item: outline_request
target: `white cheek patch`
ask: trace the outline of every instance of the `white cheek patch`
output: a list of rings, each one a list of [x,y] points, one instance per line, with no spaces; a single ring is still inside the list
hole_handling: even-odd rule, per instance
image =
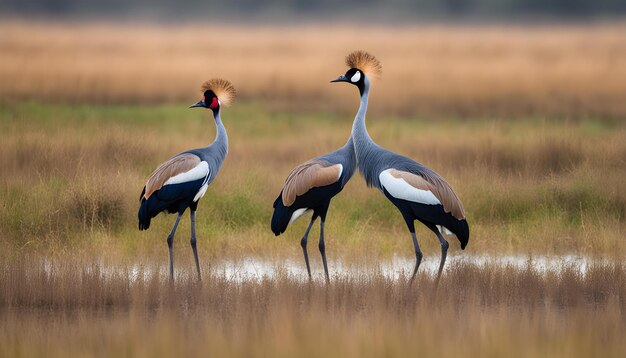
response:
[[[361,75],[360,71],[358,71],[350,78],[352,79],[350,79],[352,83],[355,83],[359,81],[361,77]]]
[[[339,165],[339,172],[337,180],[339,180],[341,177],[343,170],[343,166],[341,164],[337,164]]]
[[[168,179],[163,185],[178,184],[198,180],[204,178],[208,175],[209,171],[208,164],[206,161],[202,161],[202,162],[192,169],[184,173],[179,174]]]
[[[386,189],[389,194],[395,198],[423,204],[434,205],[442,204],[431,191],[418,189],[407,183],[404,179],[396,178],[389,173],[389,168],[379,174],[379,179],[382,186]]]

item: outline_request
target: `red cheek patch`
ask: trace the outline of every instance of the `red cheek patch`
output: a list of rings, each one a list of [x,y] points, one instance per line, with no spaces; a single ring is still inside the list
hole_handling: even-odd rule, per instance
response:
[[[215,97],[213,97],[212,102],[209,107],[209,108],[213,109],[218,107],[219,106],[218,99]]]

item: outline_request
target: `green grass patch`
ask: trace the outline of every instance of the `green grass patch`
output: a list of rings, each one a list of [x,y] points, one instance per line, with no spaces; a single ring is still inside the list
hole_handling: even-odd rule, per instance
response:
[[[620,122],[531,118],[508,120],[481,118],[474,119],[384,118],[373,116],[367,120],[370,133],[379,144],[434,168],[449,181],[465,205],[472,233],[469,249],[479,252],[494,250],[534,252],[579,250],[599,253],[624,248],[626,197],[623,185],[626,174],[622,154],[626,153],[626,130]],[[175,217],[163,215],[155,218],[148,234],[136,231],[138,198],[145,179],[160,162],[183,150],[207,145],[214,137],[214,127],[209,111],[188,110],[186,105],[79,105],[32,102],[14,102],[0,106],[0,181],[0,232],[4,243],[15,247],[98,246],[108,242],[122,251],[139,252],[150,246],[161,247]],[[229,252],[295,249],[307,223],[305,218],[289,228],[284,238],[275,239],[269,228],[272,205],[288,172],[297,164],[342,146],[350,133],[352,117],[324,112],[277,112],[258,103],[241,101],[221,115],[229,132],[230,150],[225,164],[198,208],[198,231],[206,250]],[[333,200],[327,221],[329,244],[338,252],[374,252],[385,255],[410,252],[406,227],[397,209],[375,189],[367,187],[357,172],[344,191]],[[426,250],[437,250],[438,243],[418,224],[420,241]]]

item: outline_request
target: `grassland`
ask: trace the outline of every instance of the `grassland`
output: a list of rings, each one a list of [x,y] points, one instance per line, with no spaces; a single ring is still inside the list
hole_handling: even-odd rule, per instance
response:
[[[371,135],[383,145],[417,159],[441,172],[455,188],[466,205],[472,229],[471,250],[478,253],[493,252],[611,255],[624,253],[624,218],[626,207],[624,184],[626,149],[626,133],[622,122],[581,120],[577,121],[526,118],[514,121],[480,119],[469,121],[451,119],[432,122],[422,118],[373,118],[370,125]],[[137,199],[146,176],[162,160],[189,147],[203,146],[213,138],[214,125],[208,112],[186,109],[187,105],[133,106],[73,105],[33,102],[5,105],[0,113],[2,183],[0,231],[5,245],[48,250],[105,245],[100,249],[143,252],[156,245],[160,253],[172,217],[158,217],[153,228],[145,234],[136,230]],[[352,118],[323,112],[307,113],[275,112],[258,103],[241,102],[223,114],[231,139],[231,151],[222,171],[200,206],[199,224],[202,250],[225,255],[237,254],[289,253],[298,249],[297,240],[306,223],[298,223],[286,237],[275,238],[268,228],[272,202],[293,165],[342,145],[347,140]],[[405,252],[410,255],[411,243],[397,210],[375,191],[367,188],[358,174],[333,204],[328,224],[329,246],[345,255],[388,255]],[[438,243],[425,230],[420,232],[427,251],[436,250]],[[181,229],[181,245],[186,245],[187,222]]]
[[[622,264],[626,250],[626,101],[626,44],[622,24],[523,28],[473,27],[400,27],[364,29],[308,26],[290,28],[217,26],[136,26],[2,22],[0,44],[0,290],[0,356],[170,356],[174,355],[257,356],[460,356],[624,356],[626,292],[626,270]],[[465,204],[472,235],[465,252],[451,240],[452,255],[575,254],[598,259],[582,274],[575,265],[543,271],[452,261],[438,288],[428,274],[420,274],[414,287],[371,271],[362,275],[334,277],[331,286],[283,275],[239,282],[216,270],[213,263],[253,257],[280,263],[287,259],[301,262],[299,240],[306,223],[298,222],[278,239],[269,230],[270,207],[290,169],[299,162],[344,145],[357,104],[355,88],[325,83],[344,70],[342,58],[352,48],[368,48],[384,62],[384,80],[376,82],[367,127],[377,143],[431,166],[451,183]],[[216,75],[232,80],[241,93],[238,101],[222,115],[230,137],[230,153],[219,175],[200,204],[198,218],[199,251],[205,278],[200,284],[194,280],[187,219],[182,222],[175,244],[177,279],[174,283],[151,273],[167,265],[165,237],[174,217],[158,216],[147,233],[136,230],[137,198],[147,176],[161,161],[180,151],[208,144],[214,136],[214,124],[207,111],[185,109],[198,99],[200,82]],[[411,257],[412,244],[396,209],[357,174],[331,206],[326,228],[329,259],[372,264],[397,256]],[[417,235],[427,258],[439,256],[439,242],[421,227]],[[312,269],[322,270],[316,257]],[[212,41],[197,41],[209,33]]]

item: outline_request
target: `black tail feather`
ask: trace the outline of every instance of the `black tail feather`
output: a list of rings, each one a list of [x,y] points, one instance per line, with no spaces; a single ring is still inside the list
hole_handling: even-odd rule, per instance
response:
[[[436,225],[442,225],[456,235],[461,245],[461,249],[465,249],[466,245],[468,244],[470,232],[469,231],[469,226],[466,219],[459,220],[450,213],[445,211],[441,205],[430,205],[412,202],[392,197],[386,190],[384,192],[388,199],[394,203],[404,215],[408,213],[412,214],[412,218],[419,220],[428,226],[429,224]]]
[[[141,202],[140,207],[138,213],[139,226],[139,230],[146,230],[150,227],[151,217],[149,207],[148,209],[149,205],[150,204],[148,200],[143,199]]]
[[[139,210],[138,214],[139,224],[139,230],[146,230],[150,227],[151,218],[153,218],[161,212],[166,210],[170,213],[174,213],[179,211],[180,209],[176,203],[176,201],[164,201],[159,199],[156,194],[152,194],[148,199],[142,199]]]
[[[282,193],[275,201],[273,206],[274,210],[271,222],[271,228],[274,234],[277,236],[284,232],[287,228],[293,212],[290,208],[283,205],[282,198]]]
[[[459,220],[454,217],[449,213],[446,213],[446,217],[443,223],[436,224],[438,225],[442,225],[449,230],[456,236],[460,243],[461,249],[464,250],[468,243],[469,239],[469,226],[466,219]]]
[[[464,219],[458,221],[456,227],[455,235],[456,235],[461,244],[461,249],[465,249],[466,245],[468,244],[470,232],[469,231],[469,226],[466,220]]]
[[[154,192],[146,200],[142,195],[140,207],[138,212],[139,226],[139,230],[145,230],[149,228],[150,224],[150,220],[162,212],[166,211],[169,213],[177,213],[181,214],[189,207],[195,208],[197,205],[197,201],[194,202],[193,199],[204,183],[204,178],[193,181],[162,186],[162,188]],[[145,195],[145,186],[143,192]]]

